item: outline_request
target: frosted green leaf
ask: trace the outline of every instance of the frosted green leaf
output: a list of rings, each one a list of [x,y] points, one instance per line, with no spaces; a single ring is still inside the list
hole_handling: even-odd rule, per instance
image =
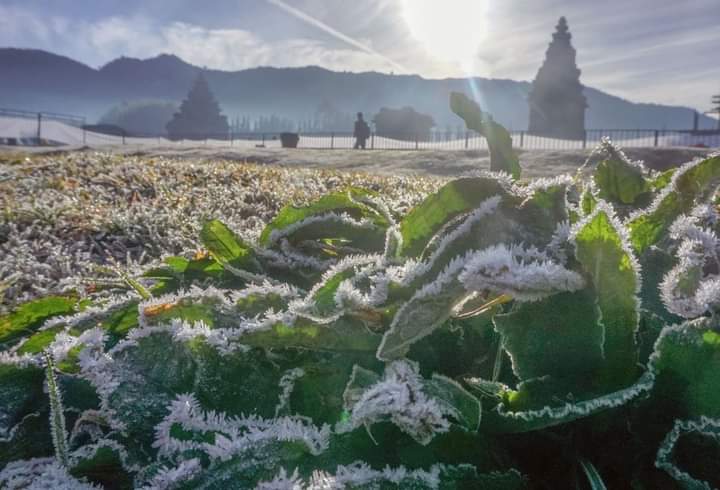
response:
[[[106,446],[101,445],[89,456],[78,461],[69,469],[69,473],[76,478],[81,479],[85,478],[92,483],[100,485],[104,488],[132,488],[132,477],[123,467],[121,458],[116,449]]]
[[[501,337],[503,347],[508,353],[512,361],[513,372],[521,380],[528,380],[545,376],[552,376],[565,392],[557,394],[563,396],[569,391],[584,387],[603,363],[603,330],[597,321],[594,296],[586,290],[572,293],[560,293],[540,301],[516,304],[512,312],[495,316],[494,321],[496,329]]]
[[[211,220],[204,225],[201,231],[200,236],[203,243],[213,257],[221,264],[229,264],[234,267],[240,269],[252,269],[254,265],[252,249],[239,238],[224,224],[218,220]]]
[[[438,277],[434,282],[428,284],[418,291],[406,302],[400,308],[395,315],[388,331],[385,333],[377,352],[378,360],[391,360],[404,357],[413,343],[430,334],[450,317],[453,308],[468,294],[464,287],[456,277],[464,260],[459,257],[452,262]]]
[[[496,195],[504,196],[509,194],[507,182],[490,178],[476,177],[478,178],[461,178],[448,183],[435,193],[430,195],[421,203],[407,214],[400,224],[400,230],[403,240],[401,251],[401,255],[415,257],[419,256],[435,234],[454,218],[475,209],[484,201]]]
[[[624,242],[622,225],[615,221],[611,209],[601,202],[595,212],[579,225],[574,234],[577,258],[590,278],[596,295],[603,340],[603,354],[606,366],[601,377],[600,384],[611,389],[616,389],[630,384],[637,379],[637,346],[635,338],[639,320],[639,301],[637,294],[640,288],[639,267],[628,244]]]
[[[491,166],[491,171],[502,171],[519,180],[521,171],[519,160],[512,148],[512,139],[508,131],[501,125],[494,121],[488,113],[483,112],[477,103],[461,93],[452,92],[450,98],[450,107],[452,111],[464,120],[468,129],[476,131],[486,138],[490,152]]]
[[[303,348],[321,351],[345,351],[372,352],[376,351],[382,337],[369,331],[360,320],[344,317],[330,324],[317,324],[307,320],[298,319],[292,326],[281,323],[275,324],[271,328],[249,332],[241,337],[239,342],[246,345],[267,348]]]
[[[681,214],[688,212],[696,202],[707,199],[715,190],[720,180],[720,153],[703,160],[689,163],[677,170],[672,177],[670,184],[666,185],[648,210],[633,217],[629,222],[630,238],[632,245],[637,252],[641,253],[650,246],[656,244],[665,234],[674,220]]]
[[[614,148],[610,147],[608,156],[599,164],[594,173],[594,180],[598,190],[598,197],[616,203],[629,205],[635,203],[639,197],[650,191],[651,185],[643,175],[643,169],[638,165],[631,162]]]
[[[78,301],[74,298],[58,296],[50,296],[22,304],[11,313],[0,317],[0,345],[15,340],[20,337],[27,335],[35,331],[42,325],[44,321],[54,316],[72,314]]]
[[[299,207],[289,205],[282,208],[275,218],[263,229],[260,238],[260,243],[266,246],[270,244],[272,232],[281,230],[311,217],[330,213],[341,214],[346,214],[352,218],[357,219],[371,217],[378,226],[386,227],[388,223],[367,206],[351,198],[370,194],[368,190],[351,188],[344,192],[338,192],[326,195],[307,206]],[[331,232],[328,237],[333,237]]]
[[[653,396],[672,404],[677,408],[682,407],[685,417],[690,418],[702,416],[720,418],[720,334],[712,328],[709,320],[704,318],[664,328],[655,346],[655,352],[651,358],[651,366],[657,374],[656,389]]]
[[[19,365],[2,363],[0,367],[0,439],[8,436],[12,428],[22,420],[26,415],[38,410],[40,406],[44,406],[47,402],[43,387],[44,375],[43,370],[34,366],[23,367]]]

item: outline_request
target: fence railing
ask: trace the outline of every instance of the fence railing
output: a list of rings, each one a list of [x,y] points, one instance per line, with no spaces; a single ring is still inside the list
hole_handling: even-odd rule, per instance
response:
[[[5,135],[0,134],[0,142],[5,142],[4,140],[22,139],[37,140],[30,143],[41,144],[45,140],[50,140],[43,132],[43,124],[52,121],[58,122],[79,129],[82,133],[84,143],[85,137],[85,132],[86,118],[83,116],[51,112],[36,112],[23,110],[0,108],[0,117],[32,120],[34,124],[31,137],[27,132],[20,138],[14,137],[4,137]],[[5,143],[10,143],[13,141],[8,141]]]
[[[0,144],[46,144],[52,142],[64,144],[115,145],[131,144],[136,145],[150,144],[157,145],[169,144],[176,145],[201,144],[251,148],[255,147],[264,148],[291,146],[294,138],[287,135],[297,134],[296,148],[319,149],[352,149],[359,143],[350,131],[301,132],[297,133],[267,132],[234,132],[185,134],[170,140],[166,134],[132,134],[121,130],[121,134],[97,132],[101,126],[86,126],[84,117],[50,112],[35,112],[7,109],[0,109],[0,117],[26,119],[22,131],[24,142],[12,141],[17,139],[4,134],[0,126]],[[690,146],[713,148],[720,148],[720,130],[593,129],[587,129],[579,140],[555,136],[533,134],[526,131],[510,131],[513,147],[517,149],[560,150],[594,148],[605,137],[624,147],[667,147]],[[488,148],[487,139],[473,131],[432,131],[428,133],[397,132],[386,134],[371,133],[364,145],[364,149],[405,150],[480,150]],[[55,122],[72,127],[59,126]]]

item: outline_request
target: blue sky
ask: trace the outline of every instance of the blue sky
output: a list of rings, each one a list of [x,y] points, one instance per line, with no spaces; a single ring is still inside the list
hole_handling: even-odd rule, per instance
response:
[[[720,93],[720,0],[375,0],[53,0],[0,0],[0,46],[39,48],[66,55],[96,68],[121,55],[144,58],[167,52],[200,66],[236,70],[260,65],[299,66],[314,64],[336,70],[416,73],[429,78],[457,77],[469,74],[487,77],[532,80],[538,68],[559,15],[568,17],[583,83],[635,101],[685,105],[708,110],[711,93]]]

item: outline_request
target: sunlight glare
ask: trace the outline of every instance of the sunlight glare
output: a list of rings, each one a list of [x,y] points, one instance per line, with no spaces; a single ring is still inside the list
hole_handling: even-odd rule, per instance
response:
[[[458,63],[466,70],[471,68],[474,64],[478,48],[485,38],[486,32],[486,22],[487,4],[486,0],[402,0],[403,16],[413,37],[422,44],[428,53],[439,60]]]

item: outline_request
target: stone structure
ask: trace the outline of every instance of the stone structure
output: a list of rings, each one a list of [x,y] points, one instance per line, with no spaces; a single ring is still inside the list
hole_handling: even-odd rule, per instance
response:
[[[581,72],[576,65],[576,52],[570,43],[571,37],[565,17],[561,17],[547,51],[545,60],[538,72],[529,95],[529,133],[538,135],[569,139],[583,139],[585,132],[585,112],[587,104],[579,78]]]

